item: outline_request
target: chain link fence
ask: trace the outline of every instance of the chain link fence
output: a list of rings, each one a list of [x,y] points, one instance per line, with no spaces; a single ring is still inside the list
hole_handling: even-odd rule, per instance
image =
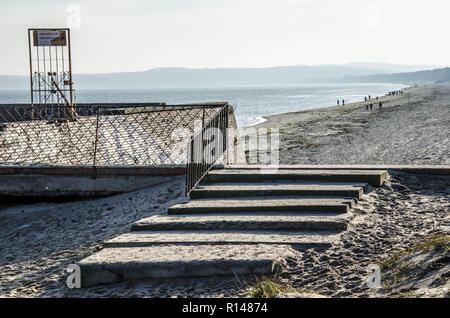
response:
[[[205,104],[177,105],[153,104],[81,104],[71,107],[56,105],[37,106],[27,105],[0,105],[0,165],[41,165],[86,166],[142,166],[185,165],[187,161],[186,146],[191,137],[227,103],[209,103]]]

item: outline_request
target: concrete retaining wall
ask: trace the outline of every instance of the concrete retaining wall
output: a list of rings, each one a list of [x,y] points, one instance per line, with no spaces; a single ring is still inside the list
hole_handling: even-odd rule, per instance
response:
[[[186,173],[186,169],[185,165],[177,166],[150,166],[146,167],[126,166],[99,166],[95,167],[85,166],[8,166],[4,165],[0,167],[0,175],[43,175],[86,176],[90,176],[94,178],[100,176],[144,176],[167,175],[182,175]]]
[[[22,166],[1,166],[0,171],[0,197],[77,197],[102,196],[134,191],[157,184],[169,181],[177,176],[186,174],[186,166],[171,166],[137,167],[130,166],[114,167],[75,167],[53,166],[44,167]],[[389,165],[292,165],[288,166],[280,166],[279,169],[346,169],[359,170],[372,169],[391,170],[432,175],[450,175],[450,166],[437,166]],[[263,166],[251,165],[245,166],[224,166],[232,169],[259,169]],[[216,170],[225,167],[217,166]]]
[[[135,167],[99,167],[95,168],[91,167],[0,167],[0,197],[22,197],[26,198],[39,197],[82,197],[103,196],[134,191],[157,184],[170,181],[180,175],[184,175],[186,171],[185,167],[147,167],[143,168]]]

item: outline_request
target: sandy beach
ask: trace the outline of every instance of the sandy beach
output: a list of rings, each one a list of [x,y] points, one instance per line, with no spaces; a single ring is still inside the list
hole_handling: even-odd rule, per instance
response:
[[[98,250],[104,240],[125,232],[129,231],[132,223],[147,216],[160,213],[164,213],[168,206],[184,199],[183,177],[175,177],[171,181],[138,191],[102,198],[61,203],[42,202],[33,204],[16,205],[0,209],[0,252],[2,256],[0,262],[0,297],[58,297],[71,295],[71,290],[67,288],[65,282],[67,266],[76,262]]]
[[[392,96],[386,96],[366,102],[360,102],[338,107],[337,106],[305,111],[268,116],[266,121],[252,127],[259,128],[280,128],[280,164],[361,164],[366,165],[389,164],[426,164],[441,165],[450,164],[450,88],[450,84],[440,84],[408,88],[403,94]],[[373,102],[373,110],[366,110],[365,105]],[[380,101],[383,105],[381,109],[377,106]]]
[[[348,230],[341,236],[340,242],[324,253],[309,250],[289,260],[288,265],[280,275],[285,283],[331,297],[450,297],[450,266],[449,259],[450,237],[450,200],[448,196],[450,189],[450,177],[434,177],[389,171],[390,175],[383,187],[369,191],[368,195],[363,196],[353,213],[353,219]],[[402,279],[390,277],[389,268],[382,268],[381,289],[368,289],[364,278],[368,276],[367,268],[371,264],[384,264],[394,261],[402,252],[408,256],[396,265],[404,272]],[[445,246],[441,252],[430,250],[420,253],[409,251],[424,240],[428,240],[434,236],[445,237]],[[415,263],[409,259],[413,256],[421,256],[420,261]]]
[[[129,231],[131,224],[140,219],[156,214],[164,214],[169,206],[183,201],[183,178],[178,177],[171,181],[147,189],[100,199],[61,203],[42,203],[9,207],[0,211],[0,296],[5,297],[239,297],[246,296],[254,283],[254,277],[219,277],[138,281],[98,286],[82,289],[69,289],[66,284],[68,266],[98,251],[103,241]],[[390,175],[382,188],[371,188],[352,212],[352,220],[347,231],[343,233],[340,240],[325,252],[311,250],[301,251],[293,250],[276,279],[282,283],[305,293],[333,297],[450,297],[449,265],[448,258],[450,240],[446,243],[448,247],[444,252],[428,252],[420,256],[419,266],[411,266],[422,270],[395,284],[383,277],[383,289],[368,289],[364,282],[367,276],[367,266],[389,260],[392,256],[410,249],[422,240],[438,235],[447,235],[450,231],[450,202],[448,195],[450,188],[450,178],[402,173],[390,171]],[[428,262],[424,263],[424,256]]]
[[[253,279],[241,277],[153,281],[130,282],[75,290],[66,287],[67,265],[77,262],[98,250],[103,241],[128,231],[132,223],[150,215],[166,213],[167,207],[184,200],[183,189],[184,177],[178,177],[169,182],[135,192],[91,200],[61,203],[42,203],[4,207],[0,211],[0,297],[234,297],[245,296]],[[308,251],[293,251],[293,256],[287,260],[287,265],[278,275],[279,281],[296,289],[333,297],[413,297],[417,296],[446,297],[450,296],[448,247],[442,252],[429,252],[419,255],[423,270],[410,275],[408,280],[390,282],[388,277],[383,276],[383,288],[375,291],[364,286],[368,264],[382,263],[397,253],[406,251],[422,240],[438,235],[448,235],[450,231],[450,177],[444,177],[419,175],[390,171],[390,176],[381,188],[371,188],[353,211],[349,230],[342,235],[342,239],[326,252]],[[403,95],[382,97],[383,107],[367,111],[363,103],[358,103],[309,111],[271,116],[257,127],[279,127],[281,132],[281,164],[450,164],[449,148],[450,86],[434,85],[407,89]]]

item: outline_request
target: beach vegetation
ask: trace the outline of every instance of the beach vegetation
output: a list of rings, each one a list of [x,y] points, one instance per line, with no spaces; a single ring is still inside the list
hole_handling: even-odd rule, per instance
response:
[[[261,278],[263,279],[256,278],[256,283],[250,287],[245,297],[254,298],[271,298],[275,297],[280,294],[289,293],[296,293],[300,294],[304,293],[313,294],[316,292],[305,288],[295,288],[289,285],[279,282],[277,278],[270,279],[268,278]]]
[[[410,248],[400,252],[396,253],[390,257],[380,261],[378,263],[382,272],[383,288],[387,291],[391,291],[394,285],[404,283],[412,280],[415,272],[424,270],[424,267],[417,263],[412,263],[407,258],[414,254],[423,254],[435,252],[441,252],[448,253],[450,249],[450,235],[437,234],[420,241]]]
[[[289,292],[291,291],[289,287],[290,286],[284,286],[269,279],[261,280],[257,279],[257,281],[255,285],[250,289],[247,295],[247,297],[254,298],[272,298],[281,293]]]
[[[444,251],[448,252],[450,249],[450,235],[436,234],[429,238],[420,241],[412,247],[403,251],[396,253],[390,257],[379,262],[378,263],[381,270],[386,269],[392,269],[400,266],[401,262],[400,261],[405,257],[412,254],[419,252],[437,251],[440,252]]]
[[[446,252],[450,251],[450,235],[444,235],[440,234],[442,235],[435,235],[428,239],[424,240],[420,242],[414,247],[413,252],[424,251],[430,251],[432,250],[441,252],[446,251]]]

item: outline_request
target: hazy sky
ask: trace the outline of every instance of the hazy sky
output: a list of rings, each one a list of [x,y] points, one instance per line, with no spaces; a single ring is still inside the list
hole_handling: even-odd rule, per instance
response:
[[[196,68],[205,67],[259,67],[281,65],[316,64],[338,64],[356,61],[364,61],[412,64],[450,65],[450,43],[449,39],[450,23],[450,0],[431,0],[425,1],[407,0],[228,0],[71,0],[0,0],[0,33],[1,45],[0,74],[28,74],[27,27],[66,27],[68,23],[72,29],[73,71],[77,73],[89,73],[145,70],[149,68],[175,66]]]

